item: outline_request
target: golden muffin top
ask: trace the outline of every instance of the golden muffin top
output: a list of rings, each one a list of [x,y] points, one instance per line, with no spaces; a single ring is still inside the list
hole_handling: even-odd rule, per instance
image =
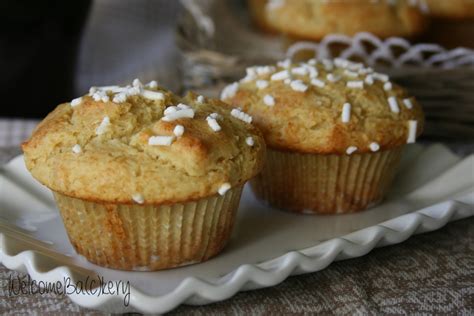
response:
[[[348,35],[353,35],[359,32],[370,32],[380,37],[401,36],[412,36],[420,33],[426,28],[428,19],[424,12],[426,8],[425,0],[304,0],[248,0],[250,11],[256,23],[265,29],[287,34],[293,37],[319,40],[328,34],[337,33]]]
[[[389,77],[361,64],[341,59],[329,60],[313,60],[296,64],[286,60],[271,66],[259,66],[248,68],[246,77],[222,90],[221,99],[234,106],[239,107],[253,116],[255,124],[263,133],[268,147],[281,150],[288,150],[306,153],[337,154],[346,154],[370,152],[391,148],[415,141],[416,137],[421,134],[424,124],[424,116],[421,108],[415,99],[409,96],[405,90],[390,81]]]
[[[30,139],[22,145],[27,167],[35,178],[53,190],[69,196],[105,203],[129,203],[162,204],[191,201],[216,194],[224,194],[229,188],[242,184],[261,170],[265,148],[264,141],[259,131],[252,125],[250,116],[229,106],[218,100],[209,99],[191,93],[181,98],[157,86],[156,81],[143,86],[136,78],[131,86],[124,87],[114,86],[91,88],[90,94],[60,105],[43,120],[34,131]]]
[[[437,17],[452,19],[457,19],[474,18],[474,0],[426,0],[428,4],[430,15]]]

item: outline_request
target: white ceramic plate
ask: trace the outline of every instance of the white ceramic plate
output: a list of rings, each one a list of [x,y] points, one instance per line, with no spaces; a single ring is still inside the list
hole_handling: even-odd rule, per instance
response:
[[[318,271],[325,268],[333,261],[365,255],[375,247],[402,242],[413,234],[436,230],[450,221],[474,216],[474,155],[462,160],[440,145],[425,147],[415,145],[409,147],[403,159],[399,174],[389,195],[383,204],[359,214],[332,216],[314,216],[296,215],[271,209],[257,202],[247,188],[243,195],[235,230],[231,242],[223,253],[205,263],[159,272],[127,272],[102,268],[92,264],[76,254],[69,242],[49,191],[34,180],[26,170],[21,155],[2,168],[0,174],[0,262],[10,269],[26,271],[37,281],[63,282],[65,277],[72,277],[73,283],[88,276],[102,275],[106,280],[121,280],[130,282],[129,306],[124,305],[125,291],[118,295],[68,294],[74,302],[84,307],[95,308],[111,312],[134,312],[161,313],[169,311],[181,304],[204,304],[227,299],[240,291],[277,285],[291,275]]]

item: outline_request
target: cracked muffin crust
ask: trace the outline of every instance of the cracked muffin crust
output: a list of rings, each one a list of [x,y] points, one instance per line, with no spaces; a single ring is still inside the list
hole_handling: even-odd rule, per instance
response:
[[[406,90],[391,82],[387,75],[378,73],[372,69],[346,60],[337,59],[333,62],[329,60],[311,60],[307,63],[294,64],[289,59],[272,66],[260,66],[248,68],[246,77],[228,87],[222,95],[223,100],[246,111],[252,116],[256,126],[261,129],[268,147],[275,149],[288,150],[304,153],[335,154],[344,154],[350,151],[360,153],[369,152],[393,148],[413,141],[412,138],[421,134],[424,124],[424,116],[421,108],[415,99],[409,96]]]
[[[260,171],[265,147],[263,139],[256,128],[231,114],[232,109],[220,101],[206,98],[191,93],[181,98],[153,84],[146,87],[136,80],[134,86],[124,87],[112,86],[92,89],[88,95],[60,105],[43,120],[23,146],[26,164],[34,177],[53,190],[68,196],[96,202],[156,204],[184,202],[214,195],[229,188],[241,185]]]

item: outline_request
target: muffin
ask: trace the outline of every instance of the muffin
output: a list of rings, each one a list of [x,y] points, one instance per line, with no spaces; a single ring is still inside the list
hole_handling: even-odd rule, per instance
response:
[[[268,33],[278,33],[278,30],[269,23],[266,17],[267,13],[268,13],[273,9],[272,5],[268,3],[268,0],[247,0],[247,4],[249,13],[254,24],[261,30]]]
[[[421,1],[400,0],[390,1],[381,0],[377,1],[365,0],[359,1],[338,1],[304,0],[291,1],[287,0],[248,0],[248,6],[254,21],[260,28],[286,34],[293,38],[314,40],[318,41],[329,34],[335,33],[349,35],[353,35],[360,32],[370,32],[382,38],[396,36],[413,37],[424,31],[427,25],[427,18],[422,11],[423,6]]]
[[[474,0],[448,0],[450,1],[442,0],[426,0],[429,8],[430,15],[439,18],[455,19],[459,19],[474,18]]]
[[[116,269],[146,271],[162,269],[205,261],[220,252],[229,240],[244,183],[261,170],[265,154],[264,140],[258,130],[250,124],[251,118],[242,112],[235,116],[235,111],[219,100],[208,99],[191,93],[181,98],[157,86],[155,81],[144,86],[136,79],[130,87],[111,86],[92,88],[89,94],[60,105],[45,118],[34,131],[30,139],[23,144],[26,166],[37,180],[52,190],[70,240],[76,251],[95,264]]]
[[[248,68],[246,77],[223,90],[221,98],[232,105],[241,108],[252,116],[256,125],[263,133],[267,146],[267,160],[263,172],[250,183],[257,197],[275,207],[301,213],[335,214],[360,211],[381,200],[390,185],[405,144],[414,142],[423,129],[424,117],[420,105],[401,88],[390,81],[388,76],[377,72],[360,64],[341,59],[331,60],[312,60],[297,65],[288,59],[273,66],[260,66]]]

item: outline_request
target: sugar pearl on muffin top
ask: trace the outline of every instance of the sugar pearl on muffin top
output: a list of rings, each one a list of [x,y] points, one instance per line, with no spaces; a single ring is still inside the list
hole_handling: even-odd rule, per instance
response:
[[[364,82],[362,81],[348,81],[347,83],[347,87],[349,88],[362,89],[364,88]]]
[[[81,104],[82,102],[82,97],[78,97],[80,98],[76,98],[71,101],[71,107],[75,107]]]
[[[390,107],[390,110],[394,113],[399,113],[400,111],[400,109],[398,105],[398,101],[397,101],[396,97],[392,96],[388,98],[388,102]]]
[[[219,195],[224,195],[230,188],[231,190],[231,186],[230,183],[226,183],[228,182],[224,183],[219,187],[218,191]]]
[[[153,80],[151,81],[145,85],[148,88],[156,89],[158,86],[158,85],[157,81]]]
[[[236,93],[239,88],[239,83],[235,82],[225,87],[221,94],[221,99],[225,99],[233,97]]]
[[[164,97],[163,93],[154,91],[147,90],[143,90],[142,95],[144,97],[148,99],[155,100],[163,100],[164,98]]]
[[[408,120],[408,127],[409,131],[408,134],[407,143],[415,143],[416,141],[417,128],[418,122],[414,120],[410,120],[409,122]]]
[[[122,103],[126,102],[127,98],[127,97],[126,93],[120,92],[122,93],[119,93],[114,96],[112,101],[115,103]]]
[[[380,149],[380,145],[378,143],[374,142],[370,143],[369,147],[372,152],[375,152],[379,150]]]
[[[405,106],[407,109],[411,109],[413,108],[413,104],[409,98],[407,98],[403,100],[403,102]]]
[[[309,72],[307,68],[300,66],[301,67],[296,67],[291,69],[291,73],[295,75],[299,75],[303,76],[308,75]]]
[[[277,62],[277,66],[280,67],[287,69],[291,67],[292,66],[292,62],[291,59],[285,59],[285,60]]]
[[[176,137],[173,136],[151,136],[148,140],[148,144],[152,146],[171,146]]]
[[[351,146],[347,148],[346,152],[349,156],[350,155],[357,151],[358,148],[354,146]]]
[[[193,109],[189,108],[190,109],[179,109],[170,113],[168,113],[164,116],[162,118],[163,121],[173,121],[178,119],[189,118],[194,118],[195,113]]]
[[[273,106],[275,105],[275,101],[274,97],[268,94],[266,95],[265,95],[263,99],[264,103],[268,106]]]
[[[73,153],[78,154],[82,152],[82,149],[80,145],[79,144],[75,144],[72,148]]]
[[[372,75],[368,75],[365,79],[366,80],[364,80],[367,85],[369,85],[369,86],[374,84],[374,80]]]
[[[96,101],[108,102],[110,98],[109,97],[106,93],[105,91],[97,91],[99,92],[95,92],[92,97]]]
[[[350,121],[351,109],[351,105],[350,103],[346,103],[343,105],[342,114],[342,122],[344,123],[348,123]]]
[[[273,66],[256,66],[255,69],[256,74],[260,76],[262,75],[266,75],[274,72],[276,68]]]
[[[173,130],[174,135],[177,137],[181,137],[184,133],[184,127],[181,125],[176,125],[174,129]]]
[[[253,137],[250,136],[246,138],[246,144],[251,147],[254,146],[255,143]]]
[[[209,115],[206,119],[208,124],[213,131],[216,132],[220,131],[221,130],[221,126],[219,124],[216,119],[210,116]]]
[[[302,92],[306,92],[306,91],[308,88],[309,87],[300,80],[295,80],[291,82],[291,88],[295,91]]]
[[[179,103],[176,107],[179,109],[183,110],[192,109],[189,105],[183,103]]]
[[[349,70],[346,69],[344,72],[344,75],[349,76],[347,77],[355,78],[359,77],[359,74],[356,72]]]
[[[290,75],[288,71],[289,70],[282,70],[282,71],[275,73],[271,76],[271,80],[274,81],[278,81],[282,80],[289,79]]]
[[[232,109],[230,113],[232,116],[247,123],[251,123],[252,121],[252,117],[246,113],[239,109]]]
[[[321,88],[325,87],[325,82],[316,78],[311,80],[311,84],[314,86]]]
[[[375,73],[372,75],[374,79],[384,82],[387,82],[389,80],[389,76],[385,74],[377,73]]]
[[[341,78],[341,77],[332,73],[328,73],[330,74],[327,74],[327,80],[334,83],[335,82],[339,81]]]
[[[110,124],[110,118],[107,116],[105,116],[102,120],[100,124],[97,128],[96,131],[96,135],[100,135],[104,134],[107,128]]]
[[[135,87],[142,87],[143,85],[139,79],[137,78],[136,78],[132,81],[132,85]]]
[[[257,88],[260,89],[265,89],[269,85],[268,81],[264,80],[257,80],[256,83]]]
[[[138,193],[134,193],[132,196],[133,201],[139,204],[143,204],[144,202],[144,198],[142,194]]]
[[[201,95],[199,95],[196,100],[197,103],[202,104],[204,101],[204,97]]]

